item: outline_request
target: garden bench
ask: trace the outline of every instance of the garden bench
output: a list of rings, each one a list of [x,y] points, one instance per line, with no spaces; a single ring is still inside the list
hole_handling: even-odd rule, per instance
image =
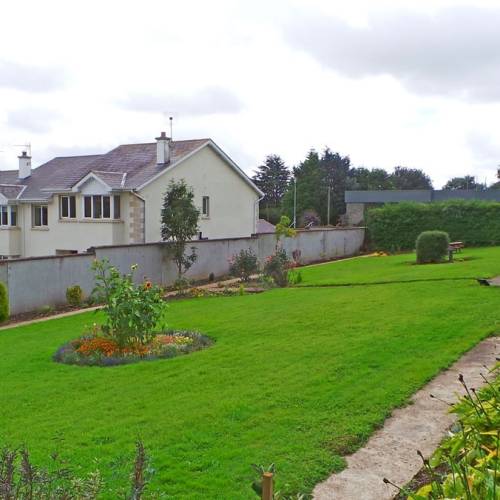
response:
[[[464,243],[460,241],[456,241],[454,242],[450,242],[449,245],[449,251],[454,252],[460,252],[463,247],[464,249]]]

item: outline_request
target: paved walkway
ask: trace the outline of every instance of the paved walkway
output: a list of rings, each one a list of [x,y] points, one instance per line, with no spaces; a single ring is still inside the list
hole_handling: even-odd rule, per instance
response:
[[[384,477],[401,486],[409,482],[422,466],[422,462],[415,450],[419,450],[428,458],[438,446],[454,419],[447,411],[449,407],[435,399],[430,398],[430,393],[448,402],[456,402],[456,393],[463,394],[463,389],[457,379],[460,372],[469,386],[479,388],[484,382],[479,374],[487,374],[484,366],[493,367],[500,352],[500,337],[489,337],[466,354],[449,369],[440,374],[412,397],[410,404],[403,408],[395,410],[384,426],[371,437],[365,446],[347,458],[347,467],[342,472],[333,475],[314,489],[314,498],[318,500],[388,500],[393,498],[397,492],[395,488],[382,482]]]

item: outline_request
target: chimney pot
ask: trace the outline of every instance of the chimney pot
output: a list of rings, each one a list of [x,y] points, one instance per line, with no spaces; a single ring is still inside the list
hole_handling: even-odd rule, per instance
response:
[[[25,179],[31,176],[31,156],[28,156],[26,151],[22,151],[21,155],[19,156],[18,157],[19,161],[19,165],[18,178],[21,179]]]
[[[157,165],[164,165],[170,161],[170,138],[166,136],[166,132],[161,132],[160,136],[156,138],[157,144]]]

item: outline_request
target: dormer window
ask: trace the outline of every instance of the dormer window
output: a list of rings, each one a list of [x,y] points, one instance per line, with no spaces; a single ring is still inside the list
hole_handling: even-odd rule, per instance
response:
[[[112,197],[105,195],[89,195],[84,197],[84,217],[91,219],[120,219],[120,196],[116,195]]]

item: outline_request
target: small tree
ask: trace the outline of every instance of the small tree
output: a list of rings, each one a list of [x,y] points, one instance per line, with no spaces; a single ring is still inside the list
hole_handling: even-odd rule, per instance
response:
[[[290,227],[291,223],[290,218],[286,216],[281,216],[279,223],[275,226],[276,248],[277,249],[280,247],[281,237],[296,237],[297,232],[294,228]]]
[[[187,242],[193,239],[196,235],[198,231],[198,223],[200,212],[194,204],[194,194],[192,188],[188,186],[184,180],[177,181],[171,180],[164,196],[163,206],[161,214],[161,235],[163,240],[171,243],[171,251],[172,257],[177,267],[178,281],[182,276],[192,265],[196,261],[197,257],[194,247],[191,247],[191,253],[186,255],[186,248]]]

